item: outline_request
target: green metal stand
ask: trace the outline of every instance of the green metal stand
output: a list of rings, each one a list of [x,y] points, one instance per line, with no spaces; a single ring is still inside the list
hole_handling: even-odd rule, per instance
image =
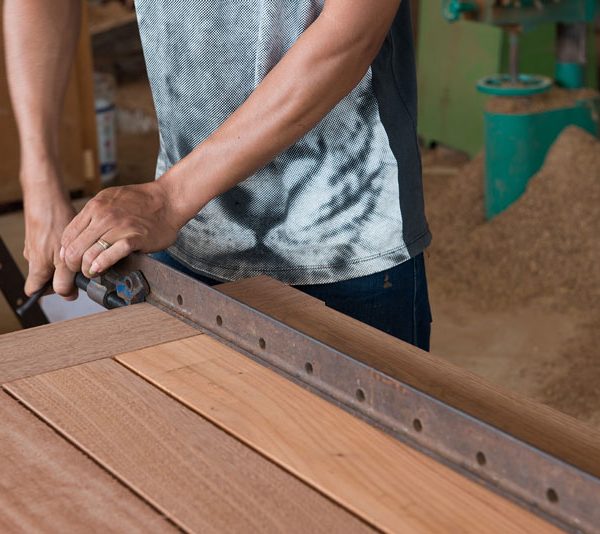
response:
[[[508,71],[508,39],[505,32],[499,28],[475,22],[461,21],[451,24],[442,17],[439,1],[422,0],[419,7],[418,78],[419,90],[419,133],[426,142],[436,141],[466,152],[473,157],[484,147],[484,123],[482,115],[487,97],[483,94],[478,94],[475,88],[478,81],[491,73]],[[530,72],[553,78],[555,74],[555,47],[556,29],[554,24],[546,24],[521,36],[520,43],[521,52],[520,67],[522,72]],[[588,43],[588,61],[586,69],[586,86],[597,87],[596,54],[593,30],[590,24]]]
[[[490,219],[502,212],[523,194],[531,177],[537,173],[542,166],[549,149],[564,128],[571,125],[579,126],[597,137],[600,133],[597,118],[600,112],[600,98],[580,100],[574,107],[529,114],[509,114],[485,113],[486,147],[485,209],[487,218]]]

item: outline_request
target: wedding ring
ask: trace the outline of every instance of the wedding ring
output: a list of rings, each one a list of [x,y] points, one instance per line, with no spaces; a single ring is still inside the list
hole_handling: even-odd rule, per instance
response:
[[[105,250],[106,250],[112,245],[106,241],[102,239],[98,239],[96,243]]]

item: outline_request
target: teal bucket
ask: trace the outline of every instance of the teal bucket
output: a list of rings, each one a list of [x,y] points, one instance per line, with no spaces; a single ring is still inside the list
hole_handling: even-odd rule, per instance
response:
[[[581,100],[574,107],[529,114],[511,114],[485,113],[486,158],[485,169],[485,210],[487,218],[491,219],[503,211],[519,198],[524,192],[530,179],[539,171],[551,146],[564,128],[573,125],[578,126],[596,136],[599,135],[598,117],[600,110],[600,99]]]

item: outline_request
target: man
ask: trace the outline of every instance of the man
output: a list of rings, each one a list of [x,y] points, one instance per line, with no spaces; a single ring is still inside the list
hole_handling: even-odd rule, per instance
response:
[[[333,307],[427,350],[429,342],[430,316],[422,252],[431,240],[423,209],[420,161],[416,129],[415,69],[408,0],[180,0],[137,0],[140,31],[159,121],[161,145],[156,182],[108,189],[95,196],[75,218],[60,181],[56,141],[59,111],[77,38],[80,5],[78,0],[5,0],[5,27],[10,88],[20,133],[26,233],[25,254],[31,268],[25,289],[29,295],[53,275],[53,290],[70,299],[73,295],[73,273],[80,270],[89,277],[104,271],[132,251],[152,252],[169,249],[158,257],[182,270],[212,282],[266,274],[317,296]]]

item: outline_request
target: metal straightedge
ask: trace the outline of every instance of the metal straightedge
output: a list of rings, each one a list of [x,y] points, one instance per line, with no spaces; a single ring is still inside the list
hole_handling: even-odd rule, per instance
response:
[[[133,254],[115,268],[123,274],[141,270],[150,286],[148,301],[237,349],[399,439],[406,442],[549,519],[561,527],[574,532],[600,532],[600,479],[455,408],[309,336],[147,256]]]

